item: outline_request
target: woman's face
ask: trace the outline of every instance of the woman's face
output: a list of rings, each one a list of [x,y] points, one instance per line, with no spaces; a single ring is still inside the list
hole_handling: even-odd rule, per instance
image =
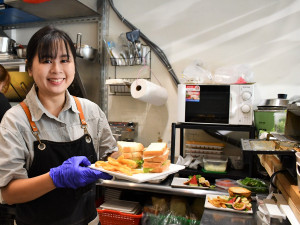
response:
[[[68,55],[65,46],[63,42],[61,42],[58,47],[58,50],[56,58],[50,58],[52,57],[42,59],[40,63],[39,58],[37,53],[33,60],[32,67],[28,71],[30,76],[32,76],[35,82],[38,87],[38,93],[39,97],[53,97],[64,96],[66,90],[70,85],[74,79],[75,73],[75,64],[74,59],[70,51]]]

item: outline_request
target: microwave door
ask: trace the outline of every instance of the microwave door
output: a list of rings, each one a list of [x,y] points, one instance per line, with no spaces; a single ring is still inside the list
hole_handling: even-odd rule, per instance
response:
[[[186,122],[212,123],[219,123],[228,124],[229,120],[230,92],[230,87],[226,85],[200,85],[200,96],[198,102],[186,102],[186,119],[185,117]]]

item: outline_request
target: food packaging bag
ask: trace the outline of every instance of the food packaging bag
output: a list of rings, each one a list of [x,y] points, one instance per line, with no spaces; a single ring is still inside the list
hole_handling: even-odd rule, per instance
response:
[[[167,90],[166,89],[147,80],[143,79],[136,79],[131,85],[131,93],[132,97],[141,101],[152,104],[158,106],[160,106],[166,103],[168,96]]]

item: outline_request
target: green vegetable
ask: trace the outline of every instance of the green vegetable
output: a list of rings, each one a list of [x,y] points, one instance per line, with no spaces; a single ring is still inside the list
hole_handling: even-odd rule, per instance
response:
[[[138,163],[138,168],[141,168],[144,162],[143,160],[136,160],[137,165]]]
[[[143,168],[143,173],[149,173],[154,169],[149,168]]]
[[[267,187],[267,185],[263,182],[257,179],[254,179],[252,178],[247,177],[241,181],[242,184],[246,186],[255,187]]]
[[[203,176],[200,175],[195,175],[197,180]],[[191,179],[194,175],[191,175],[187,178]]]

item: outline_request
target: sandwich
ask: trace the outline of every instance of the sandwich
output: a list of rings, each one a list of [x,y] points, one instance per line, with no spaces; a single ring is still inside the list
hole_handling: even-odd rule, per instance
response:
[[[169,169],[170,164],[170,160],[168,160],[169,153],[169,149],[167,148],[167,144],[162,142],[157,142],[159,143],[151,143],[146,149],[143,153],[143,162],[144,160],[143,167],[144,173],[161,173]]]
[[[250,210],[252,209],[251,198],[251,191],[245,188],[241,187],[230,187],[228,190],[229,196],[230,196],[229,200],[226,204],[226,207],[231,208],[242,211],[245,210]]]
[[[118,141],[117,144],[120,154],[124,156],[124,159],[128,159],[136,161],[141,161],[143,157],[143,154],[144,148],[143,144],[136,142],[130,142],[122,141]]]
[[[251,191],[245,188],[241,187],[230,187],[228,190],[228,192],[231,198],[232,197],[244,197],[249,198],[251,195]]]

